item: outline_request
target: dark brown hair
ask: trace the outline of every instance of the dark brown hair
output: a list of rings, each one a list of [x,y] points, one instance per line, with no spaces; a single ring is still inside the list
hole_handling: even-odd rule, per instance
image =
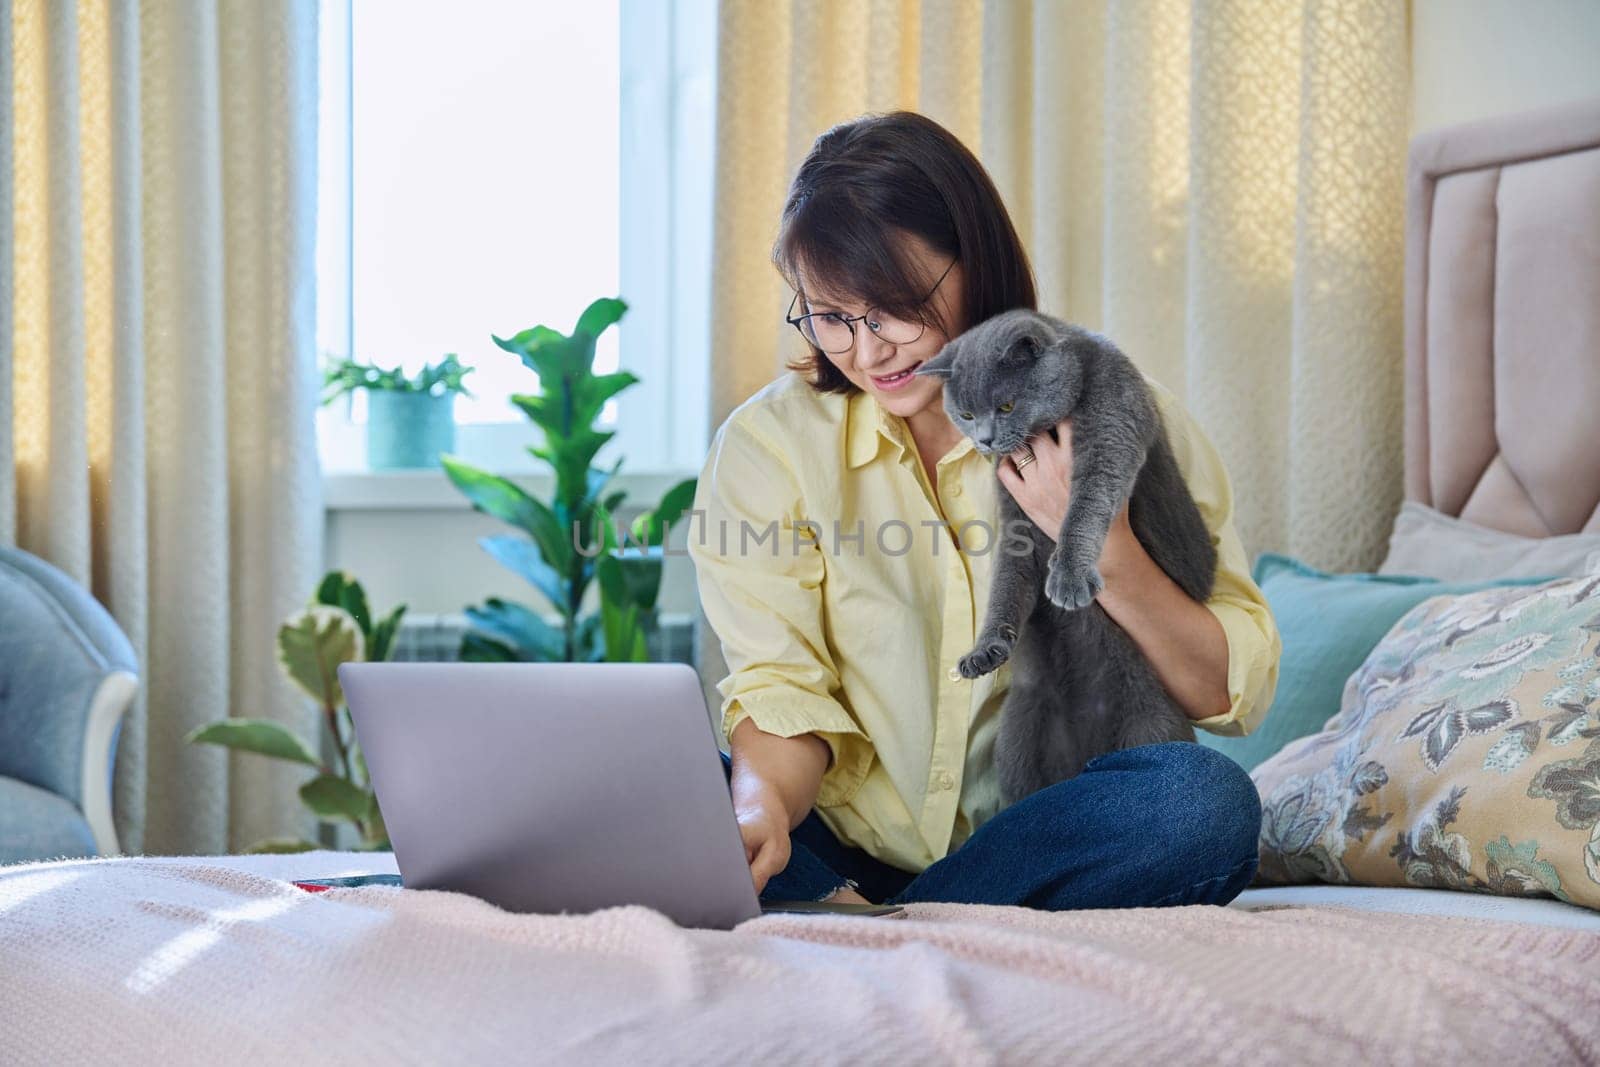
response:
[[[922,114],[900,111],[867,115],[831,128],[817,138],[790,185],[771,260],[791,286],[798,291],[797,268],[803,266],[814,287],[813,294],[849,295],[892,315],[938,325],[950,336],[1003,311],[1020,307],[1036,309],[1035,285],[1027,255],[992,180],[974,155],[950,131]],[[915,234],[937,252],[960,260],[964,282],[965,323],[937,323],[923,302],[928,289],[904,256],[903,234]],[[818,348],[808,344],[809,357],[789,363],[822,392],[850,393],[856,388]]]

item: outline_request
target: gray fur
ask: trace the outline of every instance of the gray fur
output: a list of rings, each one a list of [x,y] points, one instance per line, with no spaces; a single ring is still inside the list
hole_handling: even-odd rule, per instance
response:
[[[1210,597],[1217,552],[1175,460],[1154,396],[1134,364],[1104,335],[1022,308],[1002,313],[961,334],[915,372],[945,378],[944,406],[953,422],[995,461],[1069,416],[1072,420],[1072,496],[1057,542],[1033,525],[1002,485],[998,494],[1000,527],[986,617],[974,649],[957,664],[964,678],[977,678],[1012,660],[1012,676],[994,749],[1003,802],[1007,804],[1080,772],[1087,760],[1106,752],[1165,740],[1195,740],[1190,718],[1165,689],[1139,648],[1094,599],[1104,586],[1096,567],[1111,524],[1124,501],[1130,501],[1129,524],[1148,553],[1187,595],[1200,602]],[[1033,546],[1029,553],[1013,533],[1024,529]]]

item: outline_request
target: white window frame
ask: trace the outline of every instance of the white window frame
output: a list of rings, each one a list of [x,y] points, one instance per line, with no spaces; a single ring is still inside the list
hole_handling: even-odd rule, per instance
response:
[[[623,473],[660,485],[663,475],[697,473],[709,438],[709,373],[716,32],[716,0],[620,0],[620,293],[630,307],[619,325],[619,365],[642,379],[615,400],[616,436],[595,459],[602,465],[624,456]],[[346,358],[353,349],[352,292],[352,0],[323,0],[321,127],[319,149],[319,338],[327,355]],[[319,412],[319,446],[329,507],[381,500],[388,506],[403,506],[409,494],[423,507],[442,506],[443,471],[376,472],[350,466],[349,457],[364,456],[365,423],[351,418],[357,402],[349,395]],[[546,469],[525,451],[543,436],[530,421],[457,425],[455,452],[470,463],[526,481],[526,476]]]

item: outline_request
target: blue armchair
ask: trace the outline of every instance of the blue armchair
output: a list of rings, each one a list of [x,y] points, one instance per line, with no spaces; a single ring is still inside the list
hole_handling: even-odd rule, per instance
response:
[[[0,864],[51,858],[117,854],[119,849],[112,817],[112,770],[122,719],[138,688],[137,659],[129,640],[103,606],[83,587],[46,561],[14,547],[0,546]]]

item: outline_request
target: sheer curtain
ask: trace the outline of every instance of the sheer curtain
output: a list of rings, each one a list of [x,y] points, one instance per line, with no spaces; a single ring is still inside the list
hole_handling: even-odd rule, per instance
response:
[[[988,0],[724,0],[720,8],[712,423],[779,372],[796,339],[780,318],[788,296],[767,260],[788,179],[817,133],[863,112],[905,107],[931,115],[971,145],[994,175],[1036,266],[1042,309],[1104,331],[1185,401],[1221,450],[1234,480],[1240,533],[1250,551],[1284,550],[1331,569],[1376,567],[1401,493],[1403,178],[1409,123],[1409,7],[1386,0]]]
[[[274,718],[309,732],[312,711],[280,677],[275,662],[276,626],[309,596],[320,570],[322,516],[315,446],[314,231],[317,18],[315,0],[86,0],[80,3],[0,0],[0,121],[0,217],[6,254],[0,257],[0,538],[46,559],[89,587],[128,633],[141,659],[141,694],[121,732],[114,793],[118,834],[125,852],[217,854],[268,836],[311,832],[295,790],[302,775],[268,761],[182,741],[193,726],[229,715]]]

